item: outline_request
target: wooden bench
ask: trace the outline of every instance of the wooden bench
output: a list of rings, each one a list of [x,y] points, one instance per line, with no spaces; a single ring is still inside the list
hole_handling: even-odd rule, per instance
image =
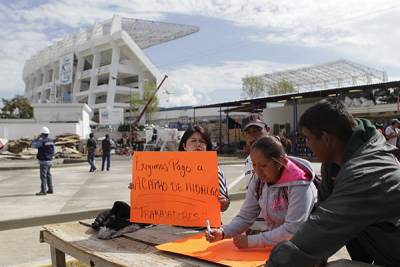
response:
[[[50,244],[52,267],[66,267],[65,254],[67,254],[90,266],[192,266],[217,266],[215,264],[197,259],[157,250],[154,246],[164,243],[180,239],[195,234],[192,230],[183,228],[161,225],[143,229],[122,236],[111,240],[101,240],[96,237],[96,233],[90,226],[88,221],[77,222],[58,224],[44,225],[40,233],[40,241]]]

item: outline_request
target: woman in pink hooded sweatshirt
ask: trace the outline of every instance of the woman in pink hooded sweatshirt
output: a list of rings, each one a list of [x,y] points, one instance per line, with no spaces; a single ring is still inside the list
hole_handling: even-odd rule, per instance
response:
[[[250,182],[246,194],[245,200],[238,214],[230,223],[219,228],[211,229],[210,233],[205,232],[206,238],[209,242],[213,242],[227,238],[233,238],[234,244],[239,248],[258,248],[276,244],[284,240],[290,239],[302,223],[306,221],[317,199],[317,190],[313,181],[315,174],[309,162],[299,158],[287,156],[281,143],[274,136],[268,136],[260,139],[252,145],[250,155],[256,175]],[[259,215],[264,218],[267,230],[253,235],[243,235],[254,222]]]

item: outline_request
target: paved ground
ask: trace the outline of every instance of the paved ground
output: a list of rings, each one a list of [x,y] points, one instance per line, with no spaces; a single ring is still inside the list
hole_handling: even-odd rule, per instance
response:
[[[11,266],[15,265],[34,266],[40,263],[49,263],[50,256],[48,245],[39,243],[39,235],[40,225],[64,221],[71,221],[86,218],[92,218],[102,209],[110,208],[115,200],[129,201],[129,190],[127,186],[131,179],[131,164],[129,158],[118,158],[112,162],[111,171],[89,173],[87,164],[61,165],[52,169],[55,193],[53,195],[39,196],[34,195],[39,191],[39,173],[36,161],[0,162],[0,240],[7,240],[7,242],[0,242],[0,266]],[[228,185],[240,176],[243,170],[243,159],[221,158],[220,161],[224,163],[221,167],[227,177]],[[237,200],[231,202],[231,207],[222,216],[223,222],[227,223],[237,212],[243,200]],[[347,255],[341,252],[337,255],[342,257]],[[318,164],[314,164],[316,169],[320,168]]]

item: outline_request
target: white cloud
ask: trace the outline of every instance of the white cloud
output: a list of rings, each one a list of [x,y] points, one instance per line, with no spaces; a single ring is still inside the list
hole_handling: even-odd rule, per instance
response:
[[[196,65],[184,65],[167,71],[171,84],[167,85],[168,92],[173,93],[168,96],[161,95],[160,106],[174,106],[204,104],[219,99],[219,101],[228,101],[240,98],[242,83],[241,79],[246,75],[260,75],[268,72],[277,71],[289,68],[299,67],[299,65],[282,64],[273,62],[253,60],[255,61],[228,61],[221,64],[215,65],[200,66]],[[213,98],[209,98],[212,94]]]
[[[282,11],[272,15],[275,22],[259,17],[259,25],[267,30],[259,34],[250,36],[250,40],[271,43],[300,46],[324,48],[342,55],[343,58],[350,58],[374,66],[400,67],[400,55],[397,51],[400,44],[400,30],[397,26],[399,22],[400,5],[396,2],[388,0],[374,1],[350,1],[346,0],[334,1],[318,1],[300,0],[289,3],[281,2],[282,10],[286,7],[287,15],[285,16]],[[243,21],[239,23],[251,25],[251,20]]]
[[[2,26],[0,46],[0,93],[12,90],[18,93],[23,93],[22,70],[24,61],[36,52],[57,39],[62,38],[67,31],[77,32],[79,28],[92,24],[96,20],[111,18],[113,14],[144,19],[161,20],[169,13],[204,16],[224,20],[241,27],[249,27],[252,31],[257,30],[258,34],[249,36],[250,40],[281,44],[283,43],[295,46],[322,47],[354,60],[374,66],[391,67],[400,67],[400,54],[397,49],[400,45],[399,13],[400,5],[394,0],[363,1],[359,0],[328,0],[324,1],[312,0],[238,0],[234,1],[218,0],[167,0],[90,0],[86,1],[76,0],[51,1],[34,6],[27,1],[8,4],[0,3],[0,22]],[[232,62],[204,67],[189,65],[171,70],[180,80],[180,89],[186,84],[194,90],[182,104],[193,98],[203,101],[207,99],[195,96],[199,87],[204,92],[221,88],[240,88],[240,78],[246,74],[257,73],[259,69],[247,68],[245,62]],[[254,61],[252,63],[256,68],[262,66]],[[264,66],[259,70],[264,72],[269,70]]]
[[[6,32],[0,33],[0,69],[1,73],[0,78],[0,93],[2,92],[10,96],[12,91],[15,94],[23,94],[25,85],[22,80],[22,71],[25,60],[27,59],[38,50],[49,44],[46,35],[38,32],[27,31],[25,32],[15,32],[11,34],[7,34]]]
[[[172,81],[167,84],[164,88],[168,88],[166,90],[162,90],[160,94],[159,93],[160,105],[161,107],[182,106],[194,105],[198,105],[204,97],[203,95],[194,92],[196,90],[187,84],[182,84],[176,81]]]

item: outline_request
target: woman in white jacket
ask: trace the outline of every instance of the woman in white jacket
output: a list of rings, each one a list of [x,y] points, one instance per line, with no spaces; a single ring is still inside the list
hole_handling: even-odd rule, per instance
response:
[[[208,241],[213,242],[227,238],[233,238],[234,244],[239,248],[247,248],[264,247],[268,245],[274,245],[284,240],[290,239],[304,221],[306,221],[317,199],[317,189],[313,182],[315,174],[309,162],[300,158],[288,157],[285,153],[281,143],[274,136],[268,136],[260,139],[252,145],[250,155],[256,175],[255,179],[252,179],[247,190],[245,200],[238,214],[230,223],[219,228],[212,229],[205,234]],[[255,221],[260,212],[267,226],[267,230],[258,234],[252,235],[243,235]]]

